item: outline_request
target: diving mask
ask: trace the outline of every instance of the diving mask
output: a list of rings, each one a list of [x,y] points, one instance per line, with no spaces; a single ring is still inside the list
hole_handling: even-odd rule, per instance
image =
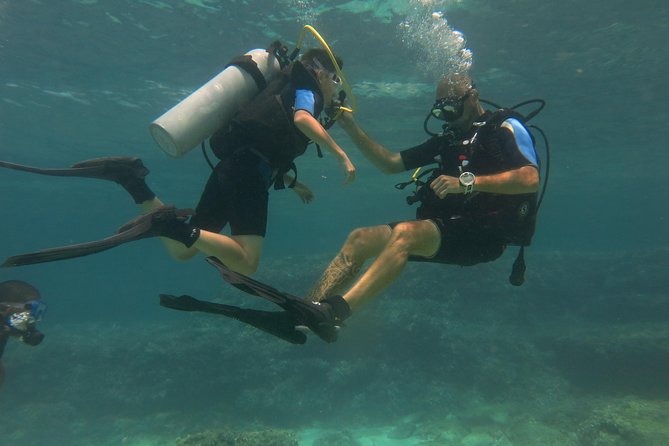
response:
[[[433,117],[447,122],[451,122],[460,118],[464,112],[464,104],[466,100],[471,94],[472,90],[470,89],[462,96],[458,98],[453,98],[445,97],[436,100],[430,112]]]
[[[41,320],[46,312],[47,306],[46,304],[40,301],[30,301],[25,303],[21,311],[16,311],[9,315],[7,319],[7,325],[12,328],[18,331],[23,332],[27,331],[34,327],[35,323]]]
[[[335,86],[340,86],[342,83],[341,78],[335,73],[328,73],[331,75],[330,79],[331,83]]]

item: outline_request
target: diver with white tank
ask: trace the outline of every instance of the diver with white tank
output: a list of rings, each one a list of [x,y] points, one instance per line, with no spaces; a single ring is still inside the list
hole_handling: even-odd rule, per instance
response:
[[[291,188],[305,204],[314,198],[307,186],[298,181],[294,160],[304,153],[311,141],[331,152],[344,170],[346,184],[355,179],[355,168],[344,150],[334,141],[325,128],[346,108],[341,106],[347,91],[352,101],[352,95],[341,71],[342,64],[314,29],[306,26],[292,55],[278,40],[265,50],[254,50],[233,60],[222,72],[152,123],[150,129],[155,141],[169,154],[177,158],[207,139],[219,162],[214,166],[195,211],[164,204],[148,186],[145,179],[149,171],[138,157],[110,157],[87,160],[63,169],[46,169],[0,161],[0,167],[54,176],[86,177],[113,181],[121,185],[141,208],[143,214],[121,227],[116,234],[102,240],[49,249],[8,258],[2,266],[19,266],[85,256],[131,241],[149,237],[160,236],[170,256],[182,260],[190,259],[198,252],[215,257],[233,270],[245,274],[253,274],[258,265],[266,232],[269,187],[274,185],[274,189]],[[325,47],[309,49],[297,60],[305,31],[311,31]],[[330,116],[323,124],[318,118],[322,113]],[[230,236],[219,233],[230,224]]]
[[[305,25],[295,50],[289,55],[287,49],[277,40],[266,50],[254,50],[232,61],[225,70],[151,124],[150,130],[157,143],[171,156],[181,156],[208,138],[210,147],[220,161],[214,166],[195,211],[164,204],[146,184],[145,178],[149,171],[138,157],[108,157],[79,162],[69,168],[47,169],[0,161],[0,167],[46,175],[96,178],[115,182],[122,186],[142,209],[143,214],[121,227],[116,234],[101,240],[49,249],[10,257],[1,265],[6,267],[35,264],[89,255],[132,241],[150,237],[160,237],[171,256],[185,261],[199,252],[205,253],[210,264],[244,276],[254,273],[259,263],[266,232],[269,189],[273,184],[275,189],[292,188],[306,204],[314,198],[312,192],[298,180],[294,160],[305,152],[310,141],[329,150],[342,165],[347,184],[355,179],[355,168],[344,151],[326,131],[343,112],[353,112],[355,99],[341,71],[342,61],[334,55],[322,37],[310,26]],[[329,342],[337,338],[333,317],[348,308],[340,295],[316,303],[299,298],[274,302],[286,311],[280,314],[202,301],[186,296],[161,295],[161,305],[178,310],[211,312],[226,315],[295,343],[303,343],[307,337],[296,326],[306,327]],[[296,61],[306,31],[311,32],[324,48],[309,49]],[[219,232],[229,223],[230,235],[223,235]],[[246,284],[236,285],[247,291]],[[343,107],[346,100],[352,108]],[[328,116],[318,121],[323,112]]]

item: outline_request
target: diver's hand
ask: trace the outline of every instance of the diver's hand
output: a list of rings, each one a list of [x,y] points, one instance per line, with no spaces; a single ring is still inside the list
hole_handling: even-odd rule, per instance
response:
[[[348,157],[346,157],[340,161],[345,173],[345,179],[344,184],[349,184],[355,180],[356,173],[356,169],[355,167]]]
[[[296,182],[293,188],[293,190],[301,200],[303,203],[307,204],[311,202],[314,198],[314,194],[304,183]]]
[[[460,194],[465,192],[460,183],[459,178],[445,175],[441,175],[436,178],[430,183],[430,187],[434,192],[437,197],[441,199],[445,198],[449,194]]]
[[[356,128],[357,126],[352,113],[353,112],[343,111],[342,112],[337,120],[337,121],[342,128],[346,131],[348,131]]]

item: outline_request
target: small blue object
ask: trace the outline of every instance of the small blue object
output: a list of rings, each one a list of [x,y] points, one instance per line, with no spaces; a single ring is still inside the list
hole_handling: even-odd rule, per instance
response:
[[[30,317],[36,321],[40,321],[46,313],[48,307],[46,303],[40,301],[34,300],[36,301],[31,301],[27,302],[25,308],[30,310]]]

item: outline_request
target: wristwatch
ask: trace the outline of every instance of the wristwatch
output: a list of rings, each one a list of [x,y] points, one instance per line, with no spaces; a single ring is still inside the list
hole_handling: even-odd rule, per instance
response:
[[[469,194],[473,192],[475,180],[476,179],[475,175],[471,172],[465,171],[459,176],[459,180],[460,184],[464,189],[464,194]]]

